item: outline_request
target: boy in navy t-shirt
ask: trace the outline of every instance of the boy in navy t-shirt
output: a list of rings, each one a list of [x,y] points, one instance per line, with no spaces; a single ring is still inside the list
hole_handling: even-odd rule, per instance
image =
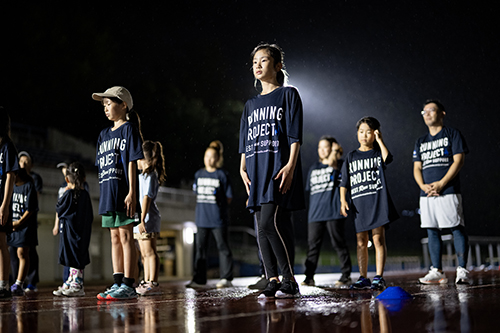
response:
[[[414,171],[414,177],[421,190],[420,195],[421,227],[427,229],[428,237],[428,245],[431,258],[432,266],[428,274],[424,277],[419,279],[420,283],[427,284],[446,284],[448,280],[442,270],[442,250],[441,229],[448,229],[452,232],[459,265],[457,268],[456,283],[468,283],[468,272],[465,268],[468,252],[468,238],[465,232],[459,174],[464,162],[465,156],[468,152],[468,148],[464,138],[458,130],[443,126],[443,120],[446,113],[443,105],[437,100],[427,100],[421,113],[428,128],[429,132],[416,141],[413,153]]]

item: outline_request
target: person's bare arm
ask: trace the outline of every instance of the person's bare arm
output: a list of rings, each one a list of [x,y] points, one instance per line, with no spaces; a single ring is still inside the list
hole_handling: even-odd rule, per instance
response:
[[[288,163],[280,170],[274,180],[281,178],[281,181],[279,189],[282,194],[285,194],[290,188],[293,180],[293,176],[297,161],[300,149],[300,142],[294,142],[290,147],[290,155]]]

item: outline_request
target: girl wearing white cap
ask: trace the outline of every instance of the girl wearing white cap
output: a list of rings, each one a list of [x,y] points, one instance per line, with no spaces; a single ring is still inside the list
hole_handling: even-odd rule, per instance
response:
[[[134,285],[136,254],[133,232],[133,226],[139,222],[137,213],[140,209],[138,198],[137,183],[137,160],[144,158],[142,147],[142,138],[139,118],[133,109],[133,100],[128,90],[123,87],[115,86],[102,93],[93,93],[92,98],[102,103],[106,117],[113,122],[112,126],[101,131],[97,145],[96,165],[99,172],[100,193],[99,212],[102,217],[102,226],[110,230],[112,249],[113,276],[114,280],[113,286],[104,292],[97,295],[98,299],[114,300],[129,299],[137,297]],[[136,119],[137,123],[130,122],[132,116]]]

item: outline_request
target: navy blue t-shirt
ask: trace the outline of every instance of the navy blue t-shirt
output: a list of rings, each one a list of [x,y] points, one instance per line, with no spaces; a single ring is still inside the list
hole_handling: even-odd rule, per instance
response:
[[[127,121],[113,132],[112,127],[104,129],[100,134],[97,144],[97,152],[95,165],[98,167],[98,176],[100,188],[99,214],[103,215],[109,212],[126,212],[124,201],[129,191],[128,166],[129,162],[144,158],[142,150],[142,143],[137,126]],[[137,190],[137,211],[140,212],[140,204],[138,196]],[[131,181],[139,181],[135,179]]]
[[[60,225],[59,263],[64,266],[80,269],[84,269],[90,262],[89,247],[91,235],[93,218],[93,213],[91,199],[89,193],[85,190],[80,190],[77,199],[74,195],[76,190],[69,189],[60,197],[56,206],[56,211],[58,214]]]
[[[3,145],[0,149],[0,205],[3,201],[4,193],[4,186],[7,174],[8,173],[17,171],[19,168],[18,159],[18,155],[17,150],[11,140]]]
[[[339,186],[341,178],[341,174],[340,169],[342,168],[343,160],[337,160],[337,169],[319,162],[317,162],[310,168],[306,185],[306,191],[310,192],[308,219],[309,223],[314,222],[327,221],[346,218],[340,214],[340,199]]]
[[[413,153],[413,162],[422,161],[422,171],[423,179],[425,184],[430,184],[441,179],[445,176],[453,162],[453,155],[462,153],[467,154],[469,151],[465,140],[461,133],[456,129],[448,127],[443,127],[441,131],[434,136],[429,133],[421,137],[416,141]],[[460,178],[458,173],[443,189],[440,194],[442,195],[449,194],[460,194]],[[419,196],[428,196],[425,192],[421,190]]]
[[[228,222],[228,204],[227,199],[232,198],[232,189],[228,174],[225,170],[219,169],[213,172],[209,172],[205,169],[200,169],[195,174],[195,181],[193,185],[193,189],[197,194],[197,201],[195,217],[196,217],[196,226],[204,228],[213,228],[227,226]]]
[[[266,203],[274,203],[290,210],[297,210],[305,208],[303,188],[301,160],[299,154],[294,172],[291,188],[284,195],[279,192],[279,186],[282,179],[274,180],[278,173],[289,161],[291,144],[297,142],[302,144],[303,122],[303,112],[302,103],[296,87],[287,86],[278,88],[266,95],[258,95],[247,101],[241,118],[240,127],[239,154],[245,154],[247,173],[251,183],[247,208],[252,210]]]
[[[32,171],[31,170],[30,174],[33,179],[33,180],[35,187],[36,191],[39,193],[41,193],[43,189],[43,181],[40,175]]]
[[[350,212],[354,217],[356,232],[368,231],[387,224],[396,220],[399,216],[391,199],[387,186],[385,174],[386,165],[392,161],[392,155],[389,155],[384,162],[380,151],[373,149],[368,151],[364,151],[354,150],[349,153],[342,168],[342,180],[340,186],[347,188],[351,195],[352,203],[350,208]]]
[[[38,245],[37,230],[37,220],[36,220],[38,208],[38,203],[37,192],[32,180],[21,185],[15,185],[12,198],[12,221],[19,221],[27,210],[32,213],[28,218],[21,226],[11,233],[7,235],[7,242],[9,246],[18,247],[32,247]]]

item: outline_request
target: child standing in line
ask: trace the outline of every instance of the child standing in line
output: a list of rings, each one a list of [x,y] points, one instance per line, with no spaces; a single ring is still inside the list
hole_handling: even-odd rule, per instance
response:
[[[34,247],[38,243],[37,234],[37,228],[36,213],[38,210],[38,201],[37,194],[32,177],[28,175],[26,169],[20,168],[17,173],[12,200],[12,218],[13,232],[7,235],[7,244],[15,249],[19,260],[19,264],[17,272],[13,271],[13,275],[17,273],[16,279],[15,283],[11,286],[11,292],[13,296],[24,296],[23,284],[26,278],[30,264],[30,249]]]
[[[10,137],[10,117],[3,107],[0,106],[0,204],[1,202],[0,211],[0,299],[11,297],[11,291],[9,287],[10,256],[8,250],[6,234],[12,231],[12,205],[11,203],[16,173],[19,168],[17,151]]]
[[[292,298],[300,296],[298,285],[294,277],[294,238],[291,211],[303,209],[305,205],[302,178],[302,171],[299,153],[302,142],[303,122],[303,107],[298,90],[294,87],[285,85],[287,77],[284,67],[283,54],[279,46],[272,44],[259,44],[251,54],[253,77],[263,86],[260,94],[247,101],[241,118],[239,148],[241,156],[240,174],[249,196],[247,207],[253,214],[257,222],[258,245],[264,264],[268,284],[258,298]],[[277,264],[279,264],[283,279],[280,283]]]
[[[93,214],[92,205],[90,196],[84,186],[86,176],[84,168],[80,163],[74,162],[67,169],[65,178],[68,185],[65,192],[58,201],[56,209],[59,218],[60,234],[59,257],[59,264],[69,268],[69,274],[68,278],[59,289],[52,292],[56,296],[62,296],[77,297],[85,295],[83,284],[83,274],[85,266],[90,263],[90,257],[88,249],[90,243]]]
[[[344,234],[346,219],[340,212],[340,200],[339,185],[341,178],[341,169],[344,161],[341,159],[343,152],[342,148],[335,138],[328,136],[322,136],[319,141],[318,146],[318,152],[319,160],[311,166],[306,185],[306,191],[310,193],[308,216],[308,246],[307,257],[305,263],[305,279],[301,284],[310,286],[315,285],[314,276],[317,266],[324,235],[326,231],[330,237],[332,244],[338,255],[342,274],[341,278],[335,282],[335,287],[341,287],[350,286],[352,283],[350,275],[352,269],[350,256]]]
[[[141,222],[138,226],[134,227],[134,238],[138,240],[144,268],[144,278],[140,285],[136,288],[136,292],[142,296],[155,295],[161,293],[158,282],[159,270],[159,257],[157,251],[157,244],[156,240],[160,231],[161,216],[156,203],[156,199],[160,184],[166,180],[165,165],[162,144],[159,142],[149,141],[145,141],[142,146],[144,155],[144,159],[138,160],[138,168],[143,171],[139,175],[139,198],[141,205]]]
[[[211,143],[205,152],[204,159],[205,168],[198,170],[195,174],[195,181],[193,188],[197,194],[196,217],[197,232],[196,235],[196,251],[193,280],[186,286],[191,288],[205,285],[207,281],[207,268],[206,259],[209,242],[210,233],[212,233],[216,241],[219,253],[220,269],[220,276],[221,280],[216,284],[217,288],[231,287],[233,278],[233,256],[228,244],[228,206],[232,199],[232,189],[228,173],[222,169],[223,158],[222,154],[223,148],[221,141],[216,140]]]
[[[357,134],[360,147],[356,150],[350,152],[342,168],[342,179],[340,187],[341,214],[346,217],[349,209],[354,217],[357,240],[357,254],[360,276],[356,283],[352,284],[350,289],[366,289],[381,290],[385,289],[386,285],[383,275],[387,253],[385,238],[385,230],[391,222],[395,221],[398,217],[387,187],[385,172],[386,165],[390,163],[393,158],[383,141],[379,121],[372,117],[364,117],[357,122]],[[376,253],[376,275],[371,283],[367,276],[369,231],[371,230]],[[353,203],[350,209],[346,198],[349,189]]]
[[[112,247],[113,278],[114,284],[106,291],[97,295],[99,300],[120,300],[138,298],[134,286],[135,279],[136,251],[133,235],[133,228],[138,220],[137,213],[140,209],[137,187],[137,160],[144,158],[142,150],[142,136],[140,130],[140,121],[138,115],[133,109],[133,101],[130,92],[124,87],[116,86],[108,89],[103,93],[94,93],[91,98],[102,102],[106,116],[114,125],[101,131],[97,144],[96,166],[98,167],[100,188],[99,214],[102,215],[102,227],[109,228]],[[135,122],[130,121],[131,117],[135,117]]]

